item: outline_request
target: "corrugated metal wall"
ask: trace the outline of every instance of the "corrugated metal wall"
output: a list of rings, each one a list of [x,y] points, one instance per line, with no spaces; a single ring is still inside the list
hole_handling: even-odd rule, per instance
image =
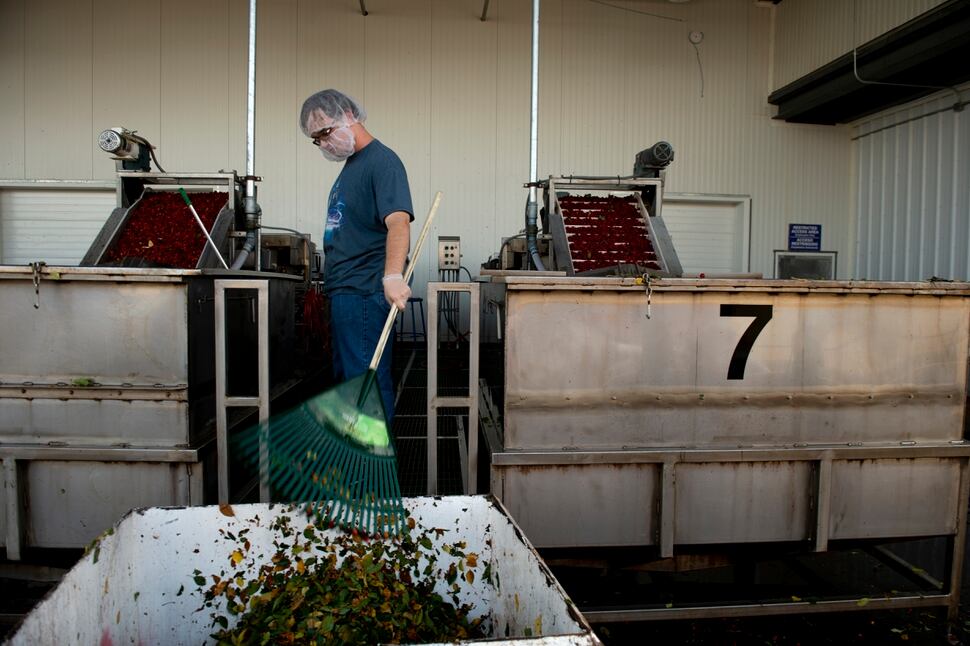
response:
[[[970,126],[967,121],[967,111],[955,112],[949,109],[957,100],[951,91],[864,120],[855,125],[858,188],[857,253],[854,273],[855,277],[882,280],[921,280],[933,277],[966,281],[970,276]],[[970,88],[968,84],[962,88],[964,95]]]
[[[779,88],[848,52],[854,48],[898,26],[945,1],[941,0],[796,0],[778,5],[774,80],[773,89]]]
[[[521,230],[528,172],[530,3],[519,0],[491,0],[487,22],[481,22],[482,0],[368,0],[365,18],[355,0],[259,0],[256,172],[264,178],[259,190],[266,223],[307,230],[320,240],[326,195],[339,167],[324,161],[297,130],[297,111],[305,96],[318,89],[334,85],[358,96],[369,109],[369,129],[400,153],[408,169],[420,219],[437,189],[446,191],[437,231],[462,237],[465,265],[472,269],[499,247],[501,237]],[[847,128],[796,126],[773,122],[768,104],[773,9],[755,6],[750,0],[725,0],[676,4],[613,0],[612,7],[588,0],[543,0],[539,173],[627,174],[636,152],[662,138],[673,143],[678,157],[668,173],[669,191],[745,195],[752,197],[751,270],[772,273],[772,249],[784,246],[789,222],[822,223],[825,246],[851,256],[851,148]],[[246,0],[191,1],[57,0],[6,0],[0,4],[0,137],[0,179],[110,179],[114,165],[94,147],[98,131],[116,124],[136,128],[158,146],[158,156],[167,170],[245,169]],[[418,268],[418,280],[438,277],[429,253]],[[686,37],[692,29],[705,34],[696,51]]]
[[[115,205],[116,197],[113,189],[75,188],[54,191],[42,189],[0,189],[0,215],[0,241],[0,260],[5,264],[26,264],[40,259],[51,265],[74,265],[79,262],[104,223],[106,213],[110,214]],[[43,248],[45,253],[39,258],[36,252],[36,248]],[[56,236],[51,235],[52,230],[58,231]]]

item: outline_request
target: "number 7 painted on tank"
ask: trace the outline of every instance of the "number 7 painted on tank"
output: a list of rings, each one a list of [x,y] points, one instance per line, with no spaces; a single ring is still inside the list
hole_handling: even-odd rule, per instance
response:
[[[720,304],[720,317],[754,317],[754,319],[745,331],[739,340],[730,361],[727,378],[729,380],[743,380],[747,360],[752,347],[758,336],[772,318],[773,310],[773,305]]]

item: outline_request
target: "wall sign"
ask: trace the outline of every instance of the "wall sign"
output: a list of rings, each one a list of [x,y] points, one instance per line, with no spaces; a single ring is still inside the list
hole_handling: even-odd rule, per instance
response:
[[[821,247],[821,224],[789,224],[788,250],[793,251],[820,251]]]

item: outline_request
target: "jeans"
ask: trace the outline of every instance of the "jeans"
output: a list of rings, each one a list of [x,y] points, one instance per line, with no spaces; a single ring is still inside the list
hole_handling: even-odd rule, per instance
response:
[[[366,372],[371,361],[390,309],[382,293],[366,295],[353,293],[338,293],[330,295],[330,310],[334,377],[339,382],[359,376]],[[377,379],[389,429],[393,420],[395,396],[391,373],[391,359],[393,335],[391,333],[377,368]]]

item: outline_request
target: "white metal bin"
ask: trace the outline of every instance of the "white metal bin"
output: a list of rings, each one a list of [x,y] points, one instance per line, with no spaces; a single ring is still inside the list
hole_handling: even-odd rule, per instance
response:
[[[268,527],[277,516],[290,512],[288,505],[235,505],[233,517],[223,515],[218,507],[152,508],[132,511],[88,553],[26,618],[10,641],[13,645],[63,643],[102,644],[204,644],[212,632],[210,609],[199,611],[203,599],[193,581],[193,571],[217,572],[230,552],[218,531],[236,532],[247,527],[253,548],[272,554],[274,534]],[[404,501],[419,526],[444,529],[434,540],[441,545],[462,541],[493,569],[493,584],[478,576],[472,584],[459,576],[461,602],[474,604],[469,618],[489,615],[483,623],[491,643],[507,642],[564,645],[599,644],[597,637],[504,509],[492,497],[415,497]],[[440,594],[448,584],[439,580]]]

